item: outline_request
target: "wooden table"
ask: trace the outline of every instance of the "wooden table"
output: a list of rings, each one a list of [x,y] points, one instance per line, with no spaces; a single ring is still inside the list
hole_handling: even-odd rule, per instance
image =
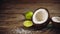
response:
[[[33,12],[38,8],[43,7],[48,9],[50,14],[50,17],[56,16],[60,16],[60,3],[56,2],[56,3],[49,1],[51,2],[44,2],[38,3],[40,2],[34,3],[15,3],[17,2],[13,3],[15,2],[10,3],[8,2],[2,3],[2,5],[0,7],[1,8],[0,11],[0,34],[17,34],[17,33],[13,33],[11,30],[15,31],[13,30],[17,28],[19,29],[24,26],[23,25],[22,23],[24,22],[25,17],[22,15],[26,13],[24,12],[27,12],[29,10],[33,10]],[[36,30],[36,31],[28,29],[28,31],[31,31],[31,34],[60,34],[60,31],[56,29],[52,28],[47,29],[49,28],[45,28],[41,30]],[[18,34],[19,34],[20,33],[18,33]]]

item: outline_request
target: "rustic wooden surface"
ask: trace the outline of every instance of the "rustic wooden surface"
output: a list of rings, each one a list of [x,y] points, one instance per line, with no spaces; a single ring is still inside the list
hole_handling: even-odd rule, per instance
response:
[[[60,1],[58,0],[59,1],[55,0],[56,1],[53,0],[49,1],[51,0],[45,1],[44,0],[42,1],[37,2],[39,1],[35,1],[35,3],[32,3],[33,1],[28,2],[28,0],[24,1],[21,0],[19,3],[19,1],[15,2],[16,0],[14,2],[12,1],[13,2],[8,2],[8,1],[1,4],[0,9],[0,34],[11,34],[13,33],[9,31],[11,31],[11,29],[19,28],[17,27],[22,27],[23,25],[22,24],[24,21],[25,17],[22,15],[26,13],[24,12],[27,12],[29,10],[33,10],[33,11],[37,9],[38,8],[43,7],[48,9],[50,14],[50,17],[56,16],[60,16]],[[60,32],[59,30],[54,29],[50,30],[52,29],[47,29],[43,32],[37,31],[33,31],[30,33],[35,34],[60,34],[59,32]],[[23,3],[24,2],[26,3]]]

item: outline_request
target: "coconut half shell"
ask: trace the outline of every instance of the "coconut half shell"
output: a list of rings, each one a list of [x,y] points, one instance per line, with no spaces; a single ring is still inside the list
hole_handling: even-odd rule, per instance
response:
[[[37,9],[36,9],[33,15],[32,20],[34,24],[34,27],[37,29],[41,29],[47,26],[50,21],[50,16],[49,11],[45,8],[39,8]]]
[[[60,17],[52,17],[51,20],[53,27],[58,28],[60,28]]]

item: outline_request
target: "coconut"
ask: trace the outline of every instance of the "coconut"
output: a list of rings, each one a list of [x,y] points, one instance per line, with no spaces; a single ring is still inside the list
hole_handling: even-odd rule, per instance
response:
[[[50,20],[50,18],[49,11],[45,8],[40,8],[36,10],[35,11],[33,15],[32,20],[34,24],[34,28],[35,26],[38,30],[39,29],[46,27]]]
[[[60,17],[53,17],[51,18],[52,24],[53,26],[57,28],[60,28]]]

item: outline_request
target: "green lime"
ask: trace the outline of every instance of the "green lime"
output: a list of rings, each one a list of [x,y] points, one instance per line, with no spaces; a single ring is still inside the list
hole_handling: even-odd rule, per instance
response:
[[[33,15],[33,12],[31,11],[27,11],[25,14],[25,18],[27,19],[31,19]]]
[[[32,21],[27,20],[25,21],[24,21],[23,25],[26,27],[31,27],[33,25]]]

